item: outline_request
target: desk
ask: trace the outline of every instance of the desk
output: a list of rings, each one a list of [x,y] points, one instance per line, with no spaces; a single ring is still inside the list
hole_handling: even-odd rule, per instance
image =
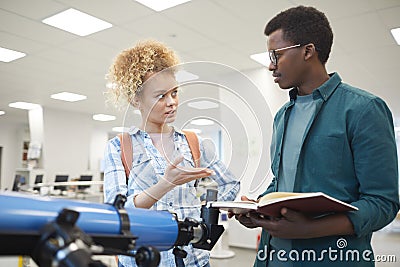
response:
[[[99,190],[96,192],[89,192],[77,190],[79,185],[97,185],[102,186],[104,181],[71,181],[69,182],[59,182],[39,183],[35,184],[27,189],[22,187],[21,190],[27,192],[34,193],[33,187],[40,187],[40,195],[62,198],[81,199],[91,201],[91,202],[102,203],[103,201],[103,193]],[[74,187],[73,191],[67,191],[66,190],[67,194],[53,194],[52,190],[49,189],[54,186],[65,186]]]

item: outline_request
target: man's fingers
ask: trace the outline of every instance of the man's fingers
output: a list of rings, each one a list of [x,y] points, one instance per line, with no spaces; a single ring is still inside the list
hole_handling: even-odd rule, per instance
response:
[[[281,214],[286,220],[294,222],[297,221],[301,221],[305,218],[303,214],[286,208],[282,208],[281,210]]]

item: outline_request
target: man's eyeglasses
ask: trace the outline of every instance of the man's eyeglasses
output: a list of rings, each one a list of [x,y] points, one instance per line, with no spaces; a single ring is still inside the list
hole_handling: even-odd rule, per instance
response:
[[[278,60],[278,55],[275,53],[277,52],[293,48],[296,48],[302,46],[301,44],[296,44],[298,45],[294,45],[277,49],[271,50],[268,51],[271,62],[274,66],[277,66]]]

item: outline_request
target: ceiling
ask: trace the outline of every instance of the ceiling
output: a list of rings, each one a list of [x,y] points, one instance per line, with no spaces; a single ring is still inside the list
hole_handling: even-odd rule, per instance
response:
[[[400,91],[398,79],[400,72],[400,49],[390,33],[390,29],[400,27],[400,0],[374,0],[296,1],[282,0],[278,1],[256,0],[195,0],[161,12],[156,12],[132,0],[0,0],[0,46],[26,53],[26,57],[7,63],[0,62],[0,109],[7,113],[0,117],[0,122],[7,119],[27,121],[26,111],[8,108],[10,102],[21,101],[37,103],[47,108],[67,110],[89,114],[102,113],[118,115],[117,111],[105,105],[103,93],[106,89],[105,74],[114,57],[122,50],[142,39],[154,38],[164,42],[177,51],[183,61],[212,61],[225,64],[239,70],[245,70],[263,67],[249,58],[250,54],[265,52],[266,44],[263,30],[267,21],[280,11],[299,4],[314,6],[326,13],[334,31],[334,45],[328,67],[328,71],[338,71],[345,82],[363,88],[380,96],[388,102],[400,126]],[[83,37],[78,36],[41,23],[43,19],[72,7],[111,23],[114,27]],[[72,92],[88,96],[88,100],[72,103],[51,99],[49,95],[64,91]]]

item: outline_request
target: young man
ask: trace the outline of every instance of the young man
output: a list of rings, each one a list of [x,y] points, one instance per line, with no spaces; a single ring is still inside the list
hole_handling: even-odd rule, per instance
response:
[[[398,174],[397,156],[392,116],[390,111],[383,100],[367,92],[344,83],[337,73],[328,74],[325,66],[331,50],[333,35],[329,22],[324,14],[312,7],[299,6],[282,12],[276,16],[266,25],[265,32],[271,61],[269,68],[276,83],[283,89],[289,89],[290,100],[277,113],[274,120],[274,129],[271,150],[271,161],[274,179],[264,194],[275,191],[306,192],[316,192],[321,191],[359,208],[359,211],[336,214],[328,214],[314,218],[286,208],[281,209],[281,218],[263,218],[253,214],[235,217],[247,227],[263,227],[262,235],[255,266],[374,266],[372,248],[370,243],[373,232],[383,228],[394,219],[399,209]]]

